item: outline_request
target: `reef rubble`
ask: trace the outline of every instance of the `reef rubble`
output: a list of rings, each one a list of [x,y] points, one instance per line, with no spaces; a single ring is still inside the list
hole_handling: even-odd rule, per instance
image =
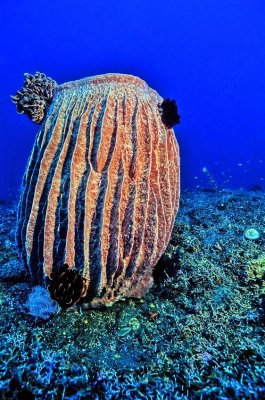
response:
[[[54,399],[188,399],[260,399],[265,397],[265,356],[264,335],[265,313],[265,192],[229,191],[214,191],[183,192],[181,196],[180,209],[175,223],[171,240],[164,254],[159,261],[154,272],[155,284],[143,299],[127,299],[104,309],[89,309],[76,305],[66,310],[58,311],[46,319],[32,314],[27,306],[29,296],[33,288],[26,274],[17,279],[10,273],[16,265],[21,274],[14,238],[16,217],[15,205],[0,202],[0,311],[1,315],[0,378],[1,398]],[[247,228],[256,228],[260,233],[258,240],[248,240],[243,234]]]

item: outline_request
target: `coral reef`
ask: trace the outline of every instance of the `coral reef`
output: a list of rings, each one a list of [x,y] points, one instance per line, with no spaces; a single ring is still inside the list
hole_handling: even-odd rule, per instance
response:
[[[251,261],[247,270],[247,275],[249,279],[259,282],[263,282],[265,279],[265,255],[263,255],[263,256]]]
[[[162,122],[158,106],[162,98],[142,80],[131,75],[115,74],[106,74],[56,86],[53,92],[53,99],[34,146],[24,178],[18,214],[17,240],[22,257],[35,283],[51,286],[51,280],[57,276],[59,265],[65,264],[81,273],[86,282],[82,299],[94,306],[109,305],[124,297],[142,297],[153,284],[152,270],[168,243],[179,204],[179,160],[178,145],[172,129],[167,129]],[[26,76],[26,87],[33,91],[34,84],[43,78],[39,76]],[[59,295],[61,304],[70,303]],[[80,295],[72,297],[78,302]],[[21,99],[17,93],[19,105]]]
[[[262,292],[265,238],[263,221],[265,208],[264,192],[212,192],[182,193],[180,208],[168,247],[156,266],[154,276],[155,284],[143,299],[127,299],[115,304],[111,308],[86,310],[85,306],[74,305],[71,309],[63,310],[47,321],[29,314],[26,304],[31,285],[21,283],[10,284],[5,282],[0,284],[1,341],[0,352],[0,391],[3,399],[25,397],[29,399],[91,399],[124,400],[129,399],[181,400],[262,399],[265,395],[265,348],[264,344],[265,302]],[[0,234],[0,252],[1,266],[10,259],[14,259],[15,242],[6,239],[14,224],[15,215],[12,207],[0,207],[1,213],[6,216]],[[245,227],[255,225],[262,235],[258,241],[248,241],[243,235]]]

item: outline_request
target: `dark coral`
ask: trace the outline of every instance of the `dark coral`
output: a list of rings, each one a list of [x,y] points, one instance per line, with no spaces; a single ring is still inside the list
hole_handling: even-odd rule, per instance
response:
[[[167,97],[161,104],[157,104],[161,112],[161,117],[162,121],[167,128],[172,128],[176,123],[177,125],[180,121],[180,117],[178,113],[178,108],[175,100],[171,100]]]
[[[33,75],[26,73],[24,75],[25,78],[23,87],[13,96],[11,96],[12,100],[16,105],[17,112],[21,114],[25,113],[31,118],[33,122],[41,123],[45,116],[48,108],[53,98],[54,90],[57,85],[55,81],[45,75],[44,73],[37,72]]]
[[[49,290],[51,299],[57,301],[61,308],[67,308],[71,306],[79,301],[83,295],[86,288],[85,281],[86,283],[86,279],[82,277],[81,273],[77,271],[73,268],[69,268],[69,267],[66,263],[58,268],[58,272],[52,272],[48,281],[47,289]]]

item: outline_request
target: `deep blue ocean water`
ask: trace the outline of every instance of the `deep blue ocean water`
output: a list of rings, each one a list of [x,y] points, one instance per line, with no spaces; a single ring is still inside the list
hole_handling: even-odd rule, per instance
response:
[[[0,102],[0,198],[15,199],[19,193],[23,173],[39,127],[25,117],[17,114],[10,98],[22,85],[24,72],[34,73],[40,71],[55,79],[59,84],[88,76],[110,72],[129,73],[140,77],[165,98],[169,97],[176,99],[181,116],[181,123],[175,130],[181,151],[181,179],[182,189],[204,188],[210,185],[205,169],[209,172],[219,187],[228,189],[249,188],[256,186],[265,187],[265,9],[265,2],[261,0],[188,0],[146,1],[142,0],[126,1],[112,0],[100,1],[80,0],[30,1],[23,0],[12,2],[1,2],[0,9],[1,28],[0,43],[1,47],[0,60],[1,79]]]

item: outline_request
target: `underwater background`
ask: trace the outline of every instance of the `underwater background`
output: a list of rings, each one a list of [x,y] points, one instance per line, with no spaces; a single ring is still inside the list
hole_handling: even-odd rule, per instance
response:
[[[176,129],[181,151],[181,183],[183,189],[201,187],[209,184],[204,167],[210,172],[220,187],[237,188],[249,188],[255,185],[264,186],[264,132],[265,128],[264,107],[265,79],[265,3],[261,0],[248,1],[242,0],[217,0],[191,1],[169,0],[165,2],[136,0],[132,1],[107,0],[103,2],[79,0],[73,1],[22,1],[14,3],[1,2],[0,66],[2,79],[1,86],[0,133],[1,137],[0,156],[0,197],[12,199],[18,195],[22,177],[38,128],[27,119],[17,115],[9,97],[22,86],[24,72],[34,73],[40,71],[51,77],[59,84],[89,76],[111,72],[117,72],[135,75],[143,79],[163,97],[176,99],[181,115],[181,123]]]
[[[265,2],[261,0],[205,0],[131,1],[107,0],[103,2],[79,0],[0,2],[1,36],[0,149],[0,400],[58,400],[125,400],[129,399],[166,400],[192,400],[265,399],[265,394],[265,164],[264,114],[265,94]],[[17,207],[22,179],[39,127],[23,115],[18,115],[10,98],[22,86],[24,72],[42,72],[60,84],[90,76],[112,72],[137,75],[163,97],[177,100],[181,121],[174,129],[180,147],[181,177],[180,205],[169,244],[154,269],[154,286],[140,299],[124,299],[107,308],[97,309],[75,305],[68,309],[60,309],[44,288],[34,285],[21,261],[15,237],[17,226]]]

